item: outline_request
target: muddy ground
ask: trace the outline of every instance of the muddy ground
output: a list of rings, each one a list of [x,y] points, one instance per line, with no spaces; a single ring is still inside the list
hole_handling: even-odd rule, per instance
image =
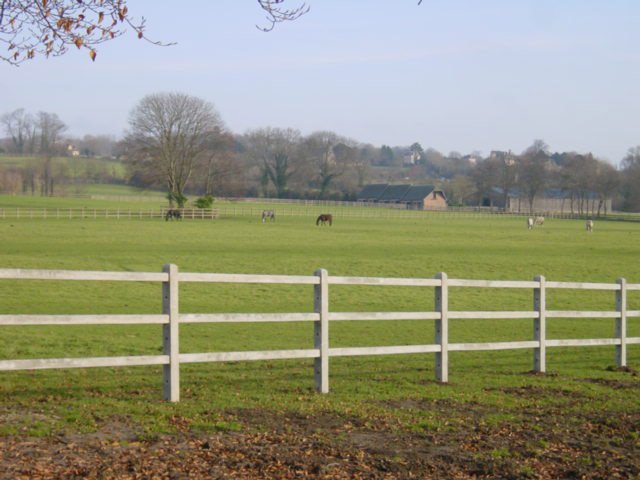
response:
[[[373,403],[376,417],[349,416],[326,412],[311,415],[252,409],[235,409],[216,413],[217,424],[230,426],[222,431],[199,432],[186,417],[171,417],[176,433],[150,436],[128,418],[114,417],[104,421],[94,433],[66,433],[42,437],[0,436],[0,479],[221,479],[290,479],[297,478],[350,479],[474,479],[479,478],[512,479],[640,479],[640,399],[632,411],[615,413],[590,408],[590,399],[577,391],[527,386],[498,390],[505,396],[527,398],[529,407],[514,410],[472,402],[459,403],[448,400],[399,400]],[[640,390],[637,381],[590,380],[637,397]],[[30,412],[0,413],[0,420],[7,423]]]
[[[470,479],[474,478],[589,479],[640,479],[640,409],[626,413],[595,412],[585,409],[568,415],[563,409],[538,405],[518,411],[514,420],[495,421],[502,412],[485,405],[469,403],[458,404],[445,400],[407,400],[379,403],[380,407],[397,414],[374,419],[352,418],[329,413],[309,415],[240,409],[224,411],[224,418],[238,427],[235,431],[196,432],[185,418],[172,418],[178,433],[156,436],[142,435],[134,424],[123,418],[110,418],[95,433],[54,435],[47,437],[0,437],[0,479],[180,479],[184,478],[239,479],[289,479],[312,478],[335,479]],[[399,423],[398,416],[426,412],[448,421],[433,425]],[[564,390],[538,392],[535,387],[523,387],[504,392],[516,396],[576,395]]]

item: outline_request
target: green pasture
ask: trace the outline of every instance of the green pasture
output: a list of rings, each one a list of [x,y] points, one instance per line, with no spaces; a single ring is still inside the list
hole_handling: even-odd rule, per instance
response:
[[[54,172],[61,172],[70,178],[77,178],[90,177],[97,174],[106,173],[116,178],[120,178],[124,177],[126,170],[121,161],[112,159],[95,157],[93,158],[79,157],[52,157],[52,167]],[[0,166],[12,168],[36,168],[43,164],[46,158],[34,156],[22,156],[0,155]]]
[[[411,218],[360,218],[338,209],[333,227],[315,227],[315,210],[300,205],[291,215],[277,215],[277,222],[262,224],[258,215],[225,215],[216,220],[185,220],[181,222],[128,219],[0,219],[0,268],[21,268],[158,272],[168,262],[187,272],[311,275],[318,268],[326,268],[330,275],[431,278],[440,271],[454,278],[501,280],[530,280],[541,274],[551,281],[614,282],[622,276],[630,283],[640,283],[640,223],[597,221],[593,234],[585,233],[583,221],[548,219],[543,227],[528,231],[522,218],[431,214],[427,213]],[[127,416],[148,432],[172,430],[170,418],[183,415],[194,429],[236,428],[225,410],[232,408],[259,408],[308,412],[329,411],[369,419],[394,418],[400,428],[443,428],[455,419],[432,418],[424,412],[390,411],[384,400],[415,398],[499,406],[503,414],[487,421],[513,421],[533,399],[505,394],[504,389],[533,385],[550,391],[543,401],[568,409],[579,407],[552,391],[577,391],[591,400],[578,408],[606,409],[614,412],[638,409],[638,399],[627,389],[613,389],[591,379],[640,383],[631,373],[606,368],[615,364],[614,347],[549,348],[547,362],[550,375],[531,376],[532,354],[530,350],[450,353],[450,385],[435,383],[433,354],[331,359],[329,396],[316,394],[313,389],[313,363],[307,360],[182,365],[180,404],[162,402],[162,368],[152,367],[0,372],[0,420],[19,410],[13,422],[0,422],[0,433],[49,434],[61,429],[94,430],[108,417]],[[42,314],[161,313],[161,288],[156,283],[0,281],[0,313]],[[46,358],[159,354],[162,342],[160,326],[57,326],[53,327],[0,327],[0,359]],[[180,311],[186,313],[227,312],[312,312],[314,291],[308,286],[181,284]],[[313,326],[308,323],[277,324],[181,325],[181,351],[192,352],[310,348],[313,344]],[[434,309],[434,288],[397,287],[331,286],[331,311],[426,311]],[[332,322],[330,337],[334,347],[433,343],[433,321]],[[532,339],[532,320],[451,320],[450,342],[516,341]],[[451,310],[531,310],[533,294],[530,290],[458,289],[450,290]],[[549,319],[548,338],[608,338],[614,336],[614,319]],[[548,309],[611,310],[616,306],[613,292],[585,292],[565,290],[548,292]],[[628,365],[636,370],[640,364],[640,345],[629,346]],[[629,319],[629,336],[640,336],[640,319]],[[640,310],[640,292],[631,292],[628,308]],[[45,202],[84,202],[88,199],[41,199]],[[0,197],[0,207],[8,207],[12,198]]]

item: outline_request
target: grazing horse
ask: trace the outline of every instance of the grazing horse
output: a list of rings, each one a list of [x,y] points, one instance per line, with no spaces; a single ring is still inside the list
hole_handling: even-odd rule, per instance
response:
[[[320,215],[319,215],[316,221],[316,225],[323,225],[323,226],[328,222],[330,227],[332,224],[332,215],[330,214],[322,214]]]
[[[182,218],[182,214],[180,210],[178,209],[168,209],[165,215],[165,219],[166,221],[175,219],[177,220],[181,220]]]
[[[534,225],[534,221],[533,217],[529,217],[527,220],[527,228],[529,229],[533,229]]]
[[[262,223],[265,223],[268,218],[271,221],[275,221],[275,212],[272,210],[263,210],[262,213]]]
[[[594,223],[593,220],[590,219],[586,221],[586,231],[588,232],[592,232],[593,230]]]

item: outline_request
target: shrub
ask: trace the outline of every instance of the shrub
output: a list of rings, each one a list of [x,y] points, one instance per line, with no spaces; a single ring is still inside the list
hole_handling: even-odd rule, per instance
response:
[[[208,209],[212,207],[214,200],[214,198],[210,195],[206,195],[206,196],[198,198],[195,202],[195,206],[200,209]]]

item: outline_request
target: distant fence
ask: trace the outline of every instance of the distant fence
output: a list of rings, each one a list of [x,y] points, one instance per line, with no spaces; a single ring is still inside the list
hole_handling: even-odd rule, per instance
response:
[[[0,218],[5,219],[96,219],[100,218],[115,219],[136,219],[151,218],[166,219],[169,208],[151,209],[129,209],[71,208],[0,208]],[[209,219],[209,220],[218,218],[218,209],[171,209],[180,211],[182,219]]]
[[[442,272],[434,278],[392,278],[329,276],[326,270],[320,269],[312,276],[258,275],[179,272],[177,265],[167,264],[161,273],[0,269],[0,280],[55,280],[141,282],[161,282],[163,314],[115,315],[0,315],[0,325],[42,325],[157,324],[163,326],[163,355],[45,359],[0,360],[0,371],[69,368],[163,365],[164,398],[170,401],[179,401],[180,365],[184,363],[292,359],[314,359],[315,390],[324,394],[329,392],[329,357],[435,353],[435,379],[440,382],[448,382],[449,352],[527,349],[533,350],[533,367],[536,372],[546,372],[546,350],[553,347],[614,346],[616,365],[624,368],[627,364],[627,346],[640,343],[640,337],[627,337],[627,318],[640,317],[640,310],[627,310],[627,295],[628,291],[640,291],[640,284],[629,284],[623,279],[610,283],[550,282],[541,276],[532,281],[502,281],[450,279]],[[193,314],[180,312],[178,300],[179,285],[184,282],[254,284],[279,284],[312,285],[314,289],[314,313],[231,313]],[[180,353],[179,336],[180,325],[194,323],[236,323],[241,322],[314,322],[313,349],[194,353]],[[434,288],[435,311],[411,312],[330,312],[329,285],[358,285],[428,287]],[[435,343],[423,345],[330,348],[329,321],[361,321],[434,320]],[[533,319],[533,339],[529,341],[478,343],[449,343],[449,321],[459,319]],[[466,288],[531,289],[534,298],[532,311],[449,311],[449,293],[451,288]],[[546,292],[551,289],[566,289],[610,291],[615,295],[615,308],[607,311],[580,311],[546,310]],[[615,323],[615,336],[611,338],[585,339],[548,339],[546,332],[547,318],[611,318]]]
[[[453,218],[483,218],[528,217],[530,214],[508,212],[479,208],[475,209],[469,208],[460,209],[452,208],[437,210],[417,210],[388,208],[378,205],[378,208],[353,208],[354,202],[332,202],[336,205],[323,205],[311,202],[294,204],[282,202],[275,208],[269,208],[276,213],[276,217],[307,216],[316,216],[321,213],[333,213],[334,219],[347,218],[414,219]],[[149,209],[113,208],[35,208],[13,207],[11,208],[0,208],[0,219],[154,219],[164,219],[168,208]],[[183,219],[213,219],[224,217],[250,216],[259,218],[264,208],[251,206],[251,202],[221,202],[213,209],[186,208],[181,210]],[[596,217],[597,221],[604,220],[640,222],[640,215],[618,214],[607,214],[606,216]],[[585,215],[552,213],[541,213],[545,218],[568,219],[585,219]]]

